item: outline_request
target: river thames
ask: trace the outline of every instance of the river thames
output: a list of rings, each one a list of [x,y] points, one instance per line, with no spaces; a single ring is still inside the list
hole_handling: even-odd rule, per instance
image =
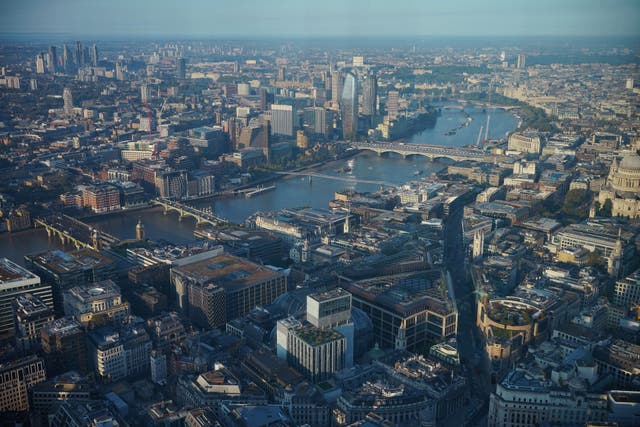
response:
[[[211,207],[217,215],[239,223],[257,211],[268,211],[291,207],[309,206],[326,209],[335,192],[347,188],[362,192],[370,192],[380,189],[377,184],[348,182],[343,179],[332,179],[317,177],[310,178],[297,176],[284,178],[275,182],[276,189],[248,199],[236,198],[202,201],[195,204],[199,207]],[[503,110],[472,108],[467,107],[464,111],[457,109],[443,109],[434,127],[423,131],[405,139],[408,143],[440,145],[454,147],[475,144],[481,127],[486,126],[487,114],[491,116],[488,138],[504,138],[507,132],[513,131],[518,126],[518,120],[512,113]],[[352,177],[359,180],[378,181],[399,184],[427,176],[446,167],[446,161],[432,161],[420,156],[414,156],[404,159],[399,156],[378,156],[374,153],[365,151],[348,159],[332,162],[314,171],[338,178]],[[121,239],[134,238],[137,218],[141,217],[146,229],[147,237],[153,240],[163,239],[175,243],[185,243],[193,240],[194,221],[189,219],[179,222],[175,213],[165,214],[158,208],[132,212],[118,213],[86,221]],[[35,229],[12,234],[4,233],[0,235],[0,257],[6,257],[23,265],[24,255],[62,247],[57,240],[48,238],[44,229]]]

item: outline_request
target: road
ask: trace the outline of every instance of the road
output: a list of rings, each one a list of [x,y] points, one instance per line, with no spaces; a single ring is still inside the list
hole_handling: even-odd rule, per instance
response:
[[[491,389],[489,373],[489,365],[481,337],[481,333],[476,325],[476,305],[474,289],[471,280],[467,278],[464,266],[465,262],[465,249],[463,243],[462,223],[463,207],[452,210],[445,223],[445,249],[446,265],[452,277],[457,306],[459,311],[457,343],[462,365],[467,375],[472,402],[476,404],[477,410],[469,412],[465,425],[472,426],[486,425],[486,417]]]

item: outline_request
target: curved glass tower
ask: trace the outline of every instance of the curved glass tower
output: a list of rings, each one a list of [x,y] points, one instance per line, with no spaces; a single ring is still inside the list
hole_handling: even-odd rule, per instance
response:
[[[358,106],[357,102],[358,98],[356,77],[351,73],[347,73],[345,77],[344,82],[341,100],[343,137],[344,140],[354,140],[357,134],[358,114]]]

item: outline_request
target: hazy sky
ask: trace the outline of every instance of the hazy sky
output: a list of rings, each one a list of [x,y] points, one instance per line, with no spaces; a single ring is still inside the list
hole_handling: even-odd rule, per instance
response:
[[[33,33],[61,33],[80,36],[162,35],[203,37],[208,36],[271,36],[275,37],[326,36],[417,36],[428,35],[457,36],[606,35],[640,35],[640,0],[352,0],[94,0],[0,0],[0,32]]]

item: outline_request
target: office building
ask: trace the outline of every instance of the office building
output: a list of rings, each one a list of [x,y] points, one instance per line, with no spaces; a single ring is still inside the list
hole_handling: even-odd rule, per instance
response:
[[[395,277],[382,277],[343,284],[343,288],[352,294],[353,305],[366,313],[373,323],[374,339],[381,348],[402,349],[417,351],[423,345],[434,340],[442,340],[454,336],[457,332],[458,312],[448,292],[444,274],[439,271],[432,271],[401,278]]]
[[[491,394],[489,407],[488,422],[488,427],[512,427],[542,425],[585,425],[589,422],[600,422],[607,421],[607,394],[589,393],[583,388],[574,387],[574,389],[554,390],[554,384],[538,375],[533,375],[525,370],[517,369],[510,372],[496,387],[496,392]],[[574,385],[580,384],[577,380]]]
[[[260,93],[260,107],[262,111],[265,111],[270,110],[270,106],[275,102],[275,98],[273,93],[269,92],[268,89],[263,87],[264,88],[260,88],[259,95]]]
[[[151,99],[152,95],[151,87],[147,84],[143,84],[140,86],[141,100],[144,104],[145,103],[149,101]]]
[[[85,66],[85,62],[84,51],[82,44],[78,41],[76,41],[76,47],[75,54],[76,66],[77,68],[81,68]]]
[[[596,363],[598,370],[601,375],[611,374],[614,385],[619,389],[638,389],[640,386],[640,345],[635,344],[619,339],[615,339],[610,343],[604,342],[599,344],[593,351],[593,357]]]
[[[104,399],[100,400],[93,400],[71,401],[62,403],[52,415],[51,413],[49,427],[122,427],[127,425],[122,419],[116,411],[113,404]]]
[[[129,324],[118,330],[108,326],[96,329],[88,334],[88,350],[93,369],[98,378],[104,382],[117,381],[126,377],[136,377],[149,372],[150,358],[152,347],[151,341],[142,324]]]
[[[377,114],[377,78],[375,74],[371,73],[366,76],[363,82],[363,95],[362,114],[368,117],[368,124],[370,128],[373,128],[375,123],[375,117]]]
[[[341,100],[343,139],[346,141],[355,140],[357,136],[358,126],[358,98],[357,81],[355,75],[351,73],[347,73],[345,77]]]
[[[287,330],[287,341],[286,345],[287,355],[287,360],[290,366],[298,370],[309,380],[317,383],[331,378],[333,374],[347,367],[347,341],[345,336],[332,329],[322,329],[312,326],[298,325]]]
[[[172,287],[180,308],[195,322],[200,326],[207,328],[220,326],[231,320],[245,315],[256,306],[264,306],[272,303],[275,298],[287,291],[287,277],[282,273],[235,256],[223,253],[215,256],[177,267],[173,267],[170,274]]]
[[[519,69],[525,69],[526,67],[526,55],[524,54],[519,54],[517,55],[517,59],[516,68]]]
[[[258,404],[256,405],[267,404],[267,395],[253,383],[249,382],[222,364],[216,363],[213,370],[194,376],[179,376],[176,388],[177,402],[182,405],[189,405],[194,408],[210,407],[217,416],[221,415],[220,405],[224,400],[233,403]]]
[[[44,304],[51,308],[54,307],[51,285],[47,284],[42,284],[40,278],[26,269],[5,258],[0,258],[0,339],[11,339],[15,333],[15,328],[13,307],[13,303],[15,299],[22,295],[29,294],[39,298]]]
[[[339,105],[341,98],[343,90],[343,82],[342,73],[336,70],[331,72],[331,99],[334,109]]]
[[[398,117],[399,113],[399,91],[390,91],[388,92],[386,108],[387,106],[387,115],[390,120],[394,120]]]
[[[99,59],[97,46],[94,43],[91,49],[91,55],[90,53],[91,59],[91,64],[93,67],[97,67],[98,63],[98,59]]]
[[[613,298],[613,302],[617,305],[627,308],[634,306],[640,305],[640,270],[636,270],[635,272],[628,276],[617,281],[614,286]]]
[[[49,61],[47,65],[48,65],[48,72],[52,74],[56,72],[58,69],[58,63],[57,48],[54,46],[50,46],[48,51],[48,55]]]
[[[0,411],[5,413],[12,412],[28,411],[30,409],[29,396],[29,392],[33,386],[46,380],[46,374],[43,359],[34,355],[30,355],[4,364],[0,364]]]
[[[74,371],[70,371],[53,378],[49,379],[33,386],[31,390],[31,403],[30,412],[35,425],[48,426],[48,416],[56,411],[58,406],[65,402],[74,402],[85,401],[97,397],[97,390],[89,378]]]
[[[327,118],[327,111],[322,107],[309,107],[304,110],[303,120],[304,124],[305,131],[309,133],[314,134],[326,136],[329,134],[329,128]]]
[[[86,372],[88,367],[87,360],[87,354],[85,340],[85,331],[83,325],[78,321],[70,317],[62,317],[44,325],[41,331],[41,345],[48,373],[52,375],[60,374],[72,370],[76,370],[82,372]]]
[[[185,79],[186,77],[186,59],[181,57],[176,59],[176,78],[179,79]]]
[[[292,105],[287,105],[271,104],[271,133],[275,135],[293,136],[294,124],[294,111]]]
[[[62,67],[63,65],[63,71],[66,73],[73,71],[73,59],[70,51],[68,46],[65,43],[63,46],[63,62]]]
[[[64,309],[65,315],[73,317],[86,326],[94,327],[113,322],[120,321],[129,315],[129,303],[122,300],[120,288],[112,280],[109,279],[88,285],[74,287],[68,290],[64,291]]]
[[[340,287],[329,291],[311,294],[307,296],[306,319],[298,319],[291,317],[278,321],[276,331],[277,354],[311,381],[316,382],[326,380],[339,370],[353,366],[355,339],[355,328],[352,319],[351,295]]]
[[[44,74],[45,72],[45,59],[44,54],[41,52],[36,55],[35,66],[36,64],[36,73],[39,74]]]
[[[63,111],[65,115],[65,116],[69,117],[73,116],[73,97],[71,91],[71,89],[65,87],[63,90]]]
[[[542,148],[542,139],[540,135],[536,133],[528,132],[530,133],[513,133],[509,135],[508,142],[508,150],[511,150],[524,153],[528,153],[539,154]]]
[[[57,314],[63,313],[63,291],[75,286],[80,286],[111,278],[115,270],[115,262],[110,258],[97,251],[87,248],[69,252],[55,250],[35,255],[25,255],[25,264],[43,277],[45,281],[53,284],[53,302]]]
[[[159,385],[166,385],[167,377],[167,359],[165,354],[161,352],[156,350],[152,350],[150,354],[150,377],[152,382]]]
[[[30,294],[24,294],[16,297],[13,303],[14,314],[15,318],[15,337],[17,349],[22,352],[29,352],[33,353],[40,349],[41,338],[40,335],[42,327],[46,324],[54,320],[54,311],[52,306],[46,304],[37,296]]]

